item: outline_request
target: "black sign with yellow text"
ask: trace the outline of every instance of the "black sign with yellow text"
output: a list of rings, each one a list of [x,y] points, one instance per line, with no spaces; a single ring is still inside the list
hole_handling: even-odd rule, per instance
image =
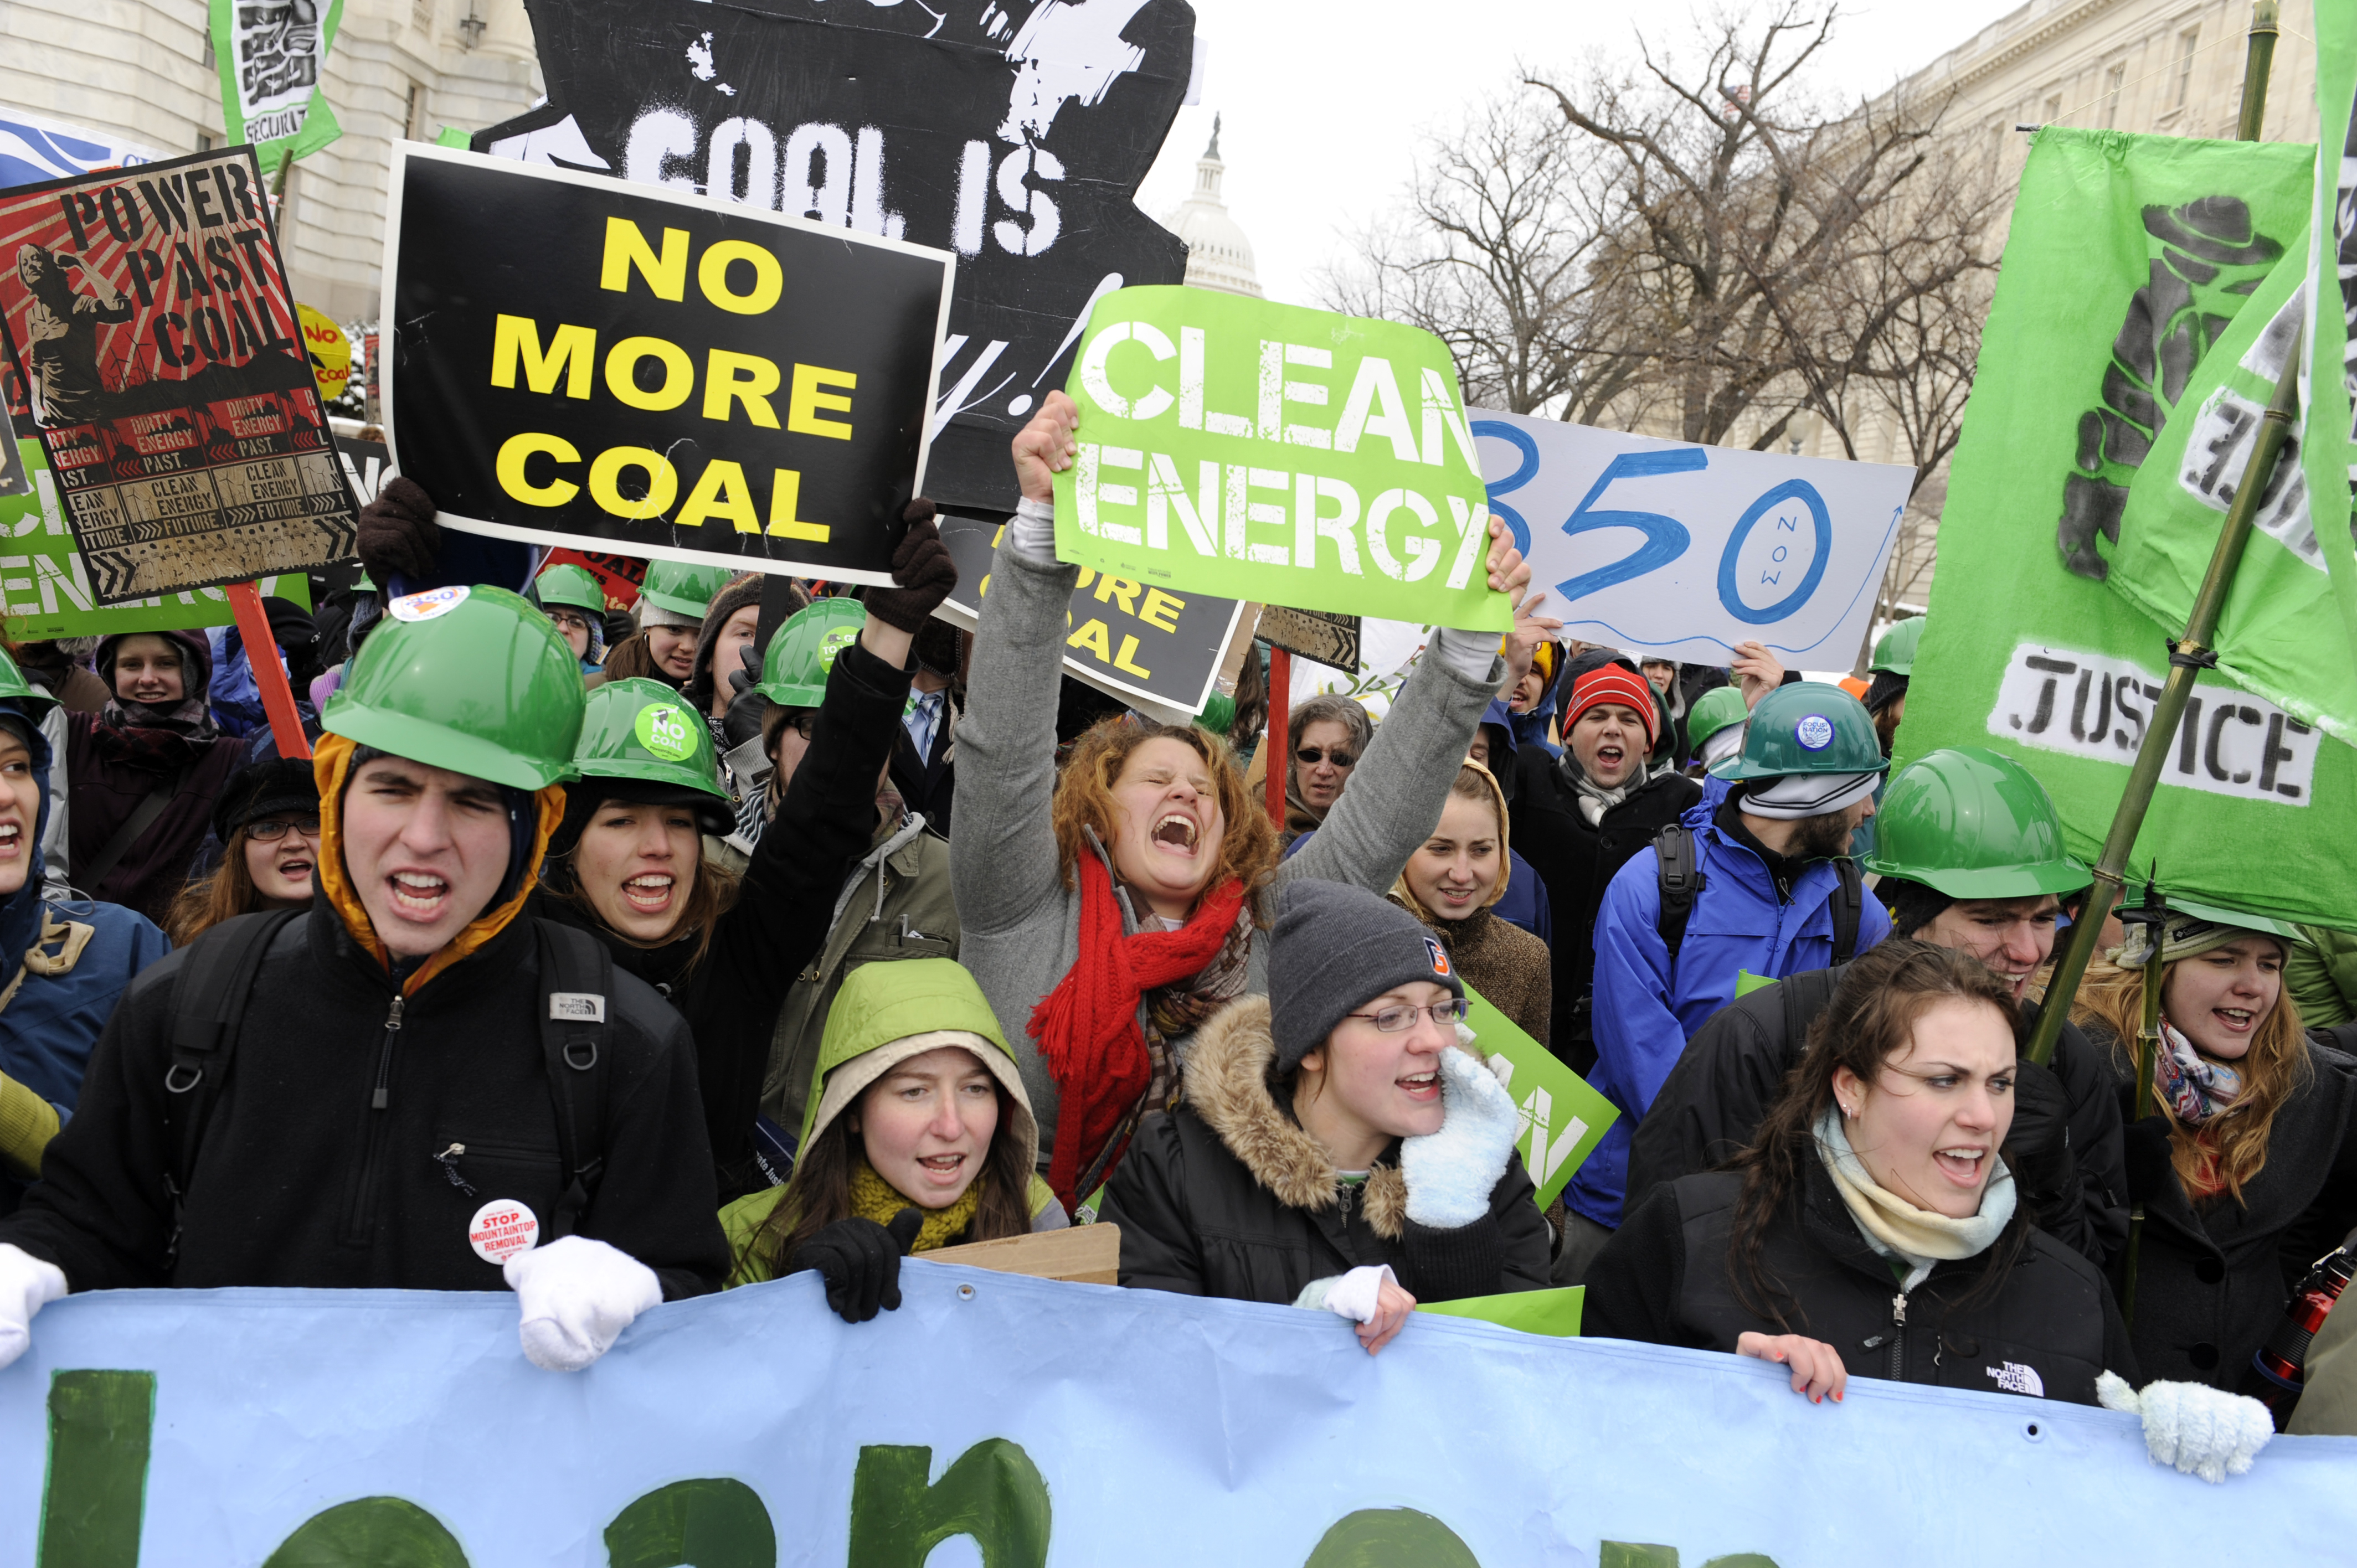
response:
[[[949,303],[953,258],[946,252],[695,197],[406,143],[396,147],[385,274],[385,412],[397,468],[433,496],[444,523],[464,530],[579,549],[886,584],[904,505],[922,482],[937,355]]]
[[[1068,610],[1064,671],[1168,722],[1184,723],[1203,710],[1243,607],[1239,601],[1189,592],[1174,592],[1082,568]],[[958,583],[939,614],[970,629],[977,624],[1003,524],[942,513],[938,524],[958,570]]]

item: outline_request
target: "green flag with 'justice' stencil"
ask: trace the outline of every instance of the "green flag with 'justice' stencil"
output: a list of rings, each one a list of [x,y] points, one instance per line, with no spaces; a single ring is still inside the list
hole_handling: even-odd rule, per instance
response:
[[[2092,861],[2112,820],[2168,667],[2167,631],[2111,582],[2143,511],[2132,496],[2151,463],[2180,460],[2221,371],[2211,353],[2245,354],[2281,276],[2309,256],[2313,149],[2050,128],[2037,134],[2025,168],[1942,524],[1932,610],[1898,741],[1899,764],[1945,746],[1991,746],[2029,766],[2054,796],[2074,852]],[[2156,859],[2170,888],[2257,912],[2330,924],[2346,923],[2345,889],[2357,876],[2357,752],[2316,727],[2317,707],[2276,703],[2216,670],[2203,673],[2163,772],[2131,863],[2137,876]],[[2348,657],[2345,639],[2320,656]]]
[[[2302,371],[2298,418],[2255,516],[2254,526],[2212,640],[2227,676],[2347,743],[2357,737],[2357,563],[2350,531],[2350,415],[2347,311],[2339,271],[2350,241],[2352,166],[2343,158],[2327,157],[2319,167],[2307,223],[2192,371],[2178,407],[2133,478],[2105,581],[2169,632],[2181,632],[2261,430],[2263,411],[2287,366]],[[2357,6],[2319,9],[2320,146],[2345,146],[2357,69]]]

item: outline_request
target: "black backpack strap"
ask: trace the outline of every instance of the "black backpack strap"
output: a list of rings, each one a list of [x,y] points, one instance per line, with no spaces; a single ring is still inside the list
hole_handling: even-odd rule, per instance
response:
[[[1857,954],[1865,897],[1861,874],[1855,859],[1846,856],[1835,860],[1838,880],[1832,901],[1833,932],[1832,964],[1842,965],[1850,962]]]
[[[550,1241],[577,1233],[594,1199],[603,1173],[606,1088],[611,1066],[607,1036],[613,969],[610,954],[594,938],[576,929],[544,919],[537,921],[544,1004],[541,1025],[545,1061],[559,1138],[563,1191],[545,1239]]]
[[[207,1122],[225,1079],[240,1023],[265,953],[281,930],[303,910],[283,909],[232,918],[203,932],[188,950],[174,982],[170,1004],[170,1059],[164,1080],[163,1119],[166,1151],[165,1186],[171,1216],[166,1254],[167,1271],[176,1260],[186,1196]]]
[[[1673,974],[1695,901],[1706,882],[1699,869],[1695,833],[1681,822],[1674,822],[1663,828],[1652,843],[1657,856],[1659,907],[1657,930],[1666,950]]]

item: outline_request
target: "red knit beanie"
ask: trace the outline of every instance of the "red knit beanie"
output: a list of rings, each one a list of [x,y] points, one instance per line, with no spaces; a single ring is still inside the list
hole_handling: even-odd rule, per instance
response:
[[[1655,693],[1642,675],[1616,662],[1608,662],[1576,677],[1562,722],[1566,741],[1571,727],[1587,708],[1602,703],[1621,703],[1640,714],[1648,740],[1648,749],[1658,740],[1659,712]]]

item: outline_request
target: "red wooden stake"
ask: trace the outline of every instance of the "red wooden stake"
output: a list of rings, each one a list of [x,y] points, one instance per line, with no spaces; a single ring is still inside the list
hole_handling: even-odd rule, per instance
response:
[[[1269,761],[1265,770],[1266,806],[1274,824],[1282,832],[1286,822],[1286,776],[1292,764],[1287,738],[1289,721],[1289,650],[1272,645],[1268,671],[1268,717],[1261,744]]]
[[[290,759],[309,758],[313,753],[300,722],[291,687],[278,656],[274,636],[254,582],[229,584],[228,596],[273,733],[279,757]]]

